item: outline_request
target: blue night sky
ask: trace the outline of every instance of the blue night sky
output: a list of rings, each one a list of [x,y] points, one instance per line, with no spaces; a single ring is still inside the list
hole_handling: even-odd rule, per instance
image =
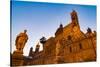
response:
[[[30,47],[34,47],[33,48],[35,51],[35,46],[39,41],[39,39],[43,36],[44,36],[48,39],[49,37],[54,36],[54,32],[55,33],[57,28],[58,28],[61,22],[63,25],[64,26],[71,22],[71,18],[70,14],[74,8],[78,14],[79,22],[82,32],[83,31],[85,33],[87,28],[89,27],[93,30],[96,30],[96,6],[83,5],[79,5],[65,4],[46,3],[32,2],[16,1],[12,1],[12,23],[11,21],[12,27],[12,53],[15,49],[15,40],[17,35],[21,32],[23,32],[24,29],[27,29],[27,33],[29,38],[27,43],[24,49],[24,55],[28,55],[28,54]],[[42,46],[41,49],[42,51]]]

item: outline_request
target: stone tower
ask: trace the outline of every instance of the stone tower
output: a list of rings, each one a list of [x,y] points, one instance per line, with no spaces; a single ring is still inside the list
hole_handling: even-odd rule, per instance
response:
[[[76,26],[78,26],[80,30],[80,28],[78,18],[77,12],[74,10],[71,12],[71,22],[73,27]]]

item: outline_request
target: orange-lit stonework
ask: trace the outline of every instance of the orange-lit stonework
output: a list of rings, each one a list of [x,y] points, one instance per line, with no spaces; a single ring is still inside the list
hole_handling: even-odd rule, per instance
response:
[[[14,52],[11,56],[12,56],[12,62],[11,60],[13,67],[15,64],[15,67],[18,61],[19,66],[20,65],[33,65],[48,64],[53,64],[66,63],[81,62],[92,61],[96,61],[96,31],[92,31],[89,27],[87,30],[87,33],[82,32],[80,28],[81,28],[79,24],[78,17],[78,15],[76,11],[74,10],[70,13],[71,17],[71,22],[67,25],[63,27],[63,26],[61,23],[60,25],[58,29],[57,29],[55,33],[55,37],[51,37],[48,39],[42,42],[43,48],[43,50],[41,51],[39,51],[40,46],[39,43],[36,45],[35,51],[33,51],[33,47],[31,47],[29,52],[29,56],[26,57],[22,55],[19,57],[24,57],[19,59],[22,59],[20,60],[22,61],[18,60],[17,62],[17,60],[20,53],[15,54]]]

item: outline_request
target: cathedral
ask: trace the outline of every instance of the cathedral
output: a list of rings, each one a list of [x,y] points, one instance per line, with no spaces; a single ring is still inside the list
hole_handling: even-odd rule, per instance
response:
[[[29,55],[27,56],[22,56],[24,57],[22,65],[35,65],[50,64],[55,64],[68,63],[81,62],[85,62],[96,61],[96,31],[93,31],[89,28],[88,28],[86,33],[82,32],[80,28],[81,28],[79,24],[78,17],[78,15],[76,11],[74,9],[70,14],[71,18],[71,21],[68,25],[64,26],[61,24],[60,24],[58,29],[56,30],[55,35],[54,37],[49,37],[51,38],[47,39],[44,37],[43,36],[40,40],[41,45],[42,43],[43,49],[42,51],[39,51],[40,46],[39,43],[36,45],[35,51],[33,51],[33,47],[30,48]]]

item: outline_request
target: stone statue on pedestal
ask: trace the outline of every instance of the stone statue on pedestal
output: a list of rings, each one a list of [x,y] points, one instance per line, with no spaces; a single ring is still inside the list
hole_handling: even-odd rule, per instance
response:
[[[14,51],[11,58],[13,59],[10,61],[12,61],[11,66],[21,66],[25,63],[24,62],[23,49],[28,39],[28,35],[26,34],[27,30],[24,30],[24,32],[19,34],[16,38],[15,42],[16,50],[17,51]]]
[[[22,52],[23,54],[23,49],[28,39],[28,35],[26,34],[27,30],[24,30],[24,32],[19,34],[16,38],[15,43],[16,48],[17,50],[15,51],[19,52]]]

